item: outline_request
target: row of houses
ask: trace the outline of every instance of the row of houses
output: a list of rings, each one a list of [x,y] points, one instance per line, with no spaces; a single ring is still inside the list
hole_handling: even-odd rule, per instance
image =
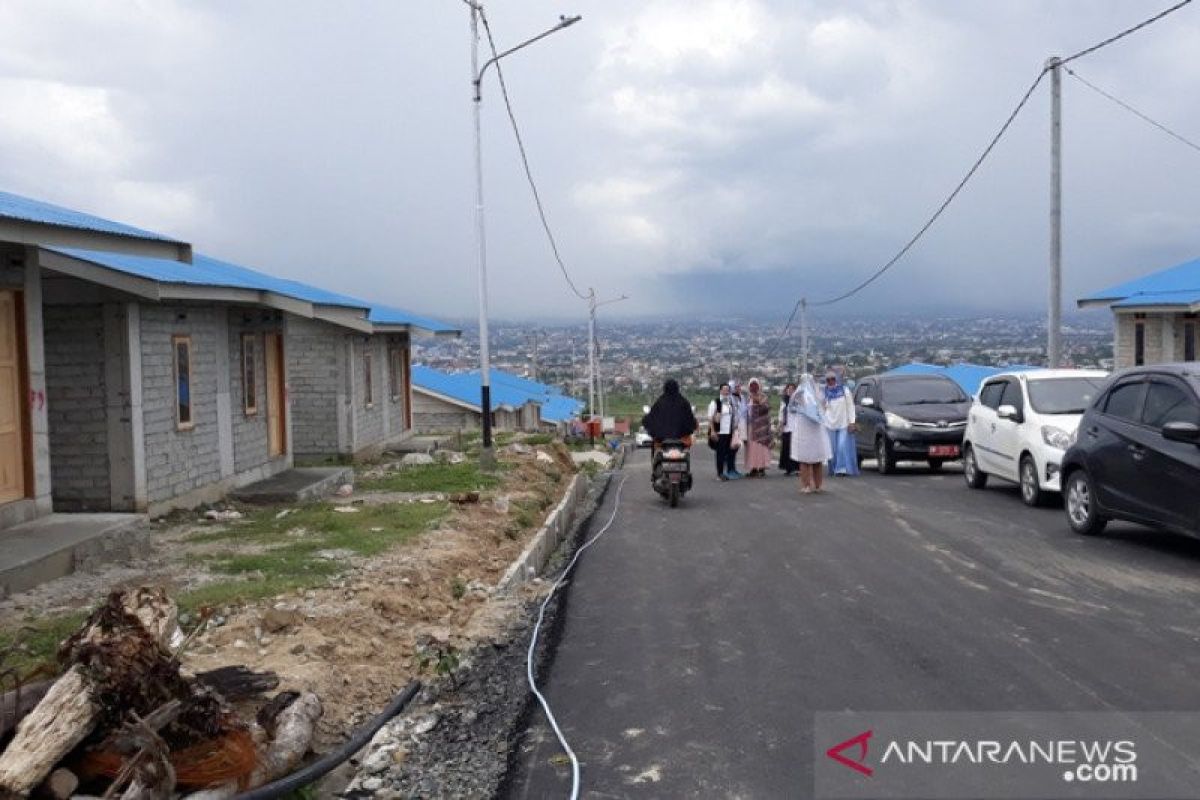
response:
[[[583,411],[583,402],[564,395],[558,388],[500,370],[490,369],[492,426],[497,431],[542,431],[565,432],[567,424]],[[441,433],[480,429],[482,416],[480,372],[450,373],[419,365],[413,368],[412,377],[414,394],[413,406],[417,431],[423,433]]]
[[[215,500],[230,490],[286,470],[298,461],[343,460],[370,454],[415,434],[410,345],[416,336],[457,336],[460,331],[439,321],[280,278],[194,252],[190,243],[36,200],[0,192],[0,529],[58,511],[130,511],[154,514]]]

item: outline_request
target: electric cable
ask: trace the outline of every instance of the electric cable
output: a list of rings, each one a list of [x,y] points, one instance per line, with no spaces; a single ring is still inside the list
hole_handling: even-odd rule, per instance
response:
[[[500,62],[500,56],[495,44],[488,20],[481,5],[476,7],[483,25],[493,57],[493,61],[504,102],[518,148],[525,174],[533,196],[540,221],[549,243],[556,262],[572,292],[581,300],[587,300],[589,296],[580,292],[570,275],[560,253],[556,240],[549,224],[536,182],[533,176],[526,149],[512,105]]]
[[[554,583],[539,608],[538,617],[533,629],[532,636],[527,655],[527,679],[531,689],[546,715],[557,738],[571,762],[572,780],[571,800],[577,800],[580,788],[580,765],[579,760],[567,741],[552,711],[548,701],[538,688],[534,675],[534,657],[540,630],[543,623],[546,608],[585,550],[592,546],[611,527],[620,508],[621,493],[629,475],[625,475],[618,486],[612,514],[604,526],[580,547]]]
[[[1063,67],[1066,72],[1092,90],[1129,112],[1194,150],[1200,151],[1200,144],[1194,142],[1147,115],[1086,79],[1068,67]]]
[[[945,211],[979,169],[1012,124],[1046,74],[1054,67],[1054,63],[1049,63],[1044,66],[998,131],[963,178],[915,235],[890,259],[868,277],[849,290],[831,298],[808,303],[812,307],[822,307],[836,304],[852,297],[865,289],[885,274],[905,255],[909,252]],[[1062,66],[1102,49],[1156,22],[1190,4],[1193,0],[1181,0],[1170,7],[1112,36],[1057,61],[1057,66]],[[780,336],[786,335],[800,303],[799,300]]]

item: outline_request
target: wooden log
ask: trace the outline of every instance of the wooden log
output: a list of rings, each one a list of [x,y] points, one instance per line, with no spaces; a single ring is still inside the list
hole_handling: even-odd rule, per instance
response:
[[[324,712],[319,699],[314,693],[305,692],[283,709],[275,719],[275,738],[268,744],[258,767],[252,775],[245,789],[253,789],[283,777],[294,771],[311,746],[317,723]],[[231,783],[187,795],[183,800],[228,800],[242,791],[236,784]]]
[[[19,724],[11,743],[0,757],[0,791],[25,797],[45,779],[62,758],[79,744],[93,729],[101,712],[92,680],[81,666],[76,664],[55,682],[38,705]],[[129,619],[165,647],[177,627],[177,608],[162,590],[143,588],[110,596],[108,605],[118,605]],[[66,647],[76,650],[85,643],[95,644],[128,633],[128,628],[109,628],[90,618],[85,627],[68,641]]]

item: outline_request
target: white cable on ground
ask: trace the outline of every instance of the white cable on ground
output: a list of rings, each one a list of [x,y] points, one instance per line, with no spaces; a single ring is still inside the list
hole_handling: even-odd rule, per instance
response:
[[[561,730],[546,698],[538,689],[534,676],[534,655],[546,607],[585,550],[597,541],[611,526],[619,509],[622,489],[629,475],[625,475],[618,486],[613,511],[605,525],[591,538],[580,547],[553,585],[540,606],[537,622],[535,623],[527,656],[527,677],[531,690],[540,703],[549,721],[556,736],[570,760],[572,767],[572,788],[570,796],[571,800],[577,800],[580,787],[580,763]]]

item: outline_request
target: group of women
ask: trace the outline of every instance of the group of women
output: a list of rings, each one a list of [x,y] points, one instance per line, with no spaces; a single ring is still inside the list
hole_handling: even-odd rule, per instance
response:
[[[854,438],[855,416],[853,400],[839,373],[831,370],[825,375],[824,386],[819,387],[811,374],[804,374],[798,384],[790,384],[785,388],[776,422],[773,426],[770,400],[760,380],[751,379],[744,392],[735,380],[721,387],[719,396],[709,404],[710,438],[716,452],[717,475],[720,480],[764,477],[772,459],[772,448],[775,442],[773,427],[778,429],[780,448],[777,466],[788,475],[799,474],[802,493],[822,492],[826,464],[831,475],[857,475],[859,471]],[[744,451],[744,473],[737,471],[737,452]]]

